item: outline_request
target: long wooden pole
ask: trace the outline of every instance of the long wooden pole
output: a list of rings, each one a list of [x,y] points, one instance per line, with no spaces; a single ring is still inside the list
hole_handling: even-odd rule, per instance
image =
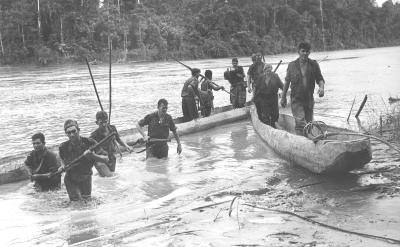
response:
[[[109,124],[111,120],[112,98],[112,91],[111,74],[111,70],[112,58],[112,54],[111,45],[110,43],[109,50]]]
[[[33,177],[38,178],[49,178],[56,175],[61,173],[65,171],[67,171],[78,164],[77,162],[81,160],[86,155],[82,154],[67,164],[66,164],[62,170],[58,170],[54,172],[51,172],[43,174],[37,174],[33,175]],[[106,142],[110,140],[110,138],[117,134],[114,132],[111,133],[111,134],[107,136],[99,142],[93,146],[88,149],[91,151],[92,151],[99,147]]]
[[[183,63],[175,58],[173,58],[175,61],[182,65],[190,70],[192,70],[192,68]],[[219,85],[212,81],[210,82],[213,83],[216,87],[220,87]],[[206,77],[201,74],[199,74],[201,78],[202,77],[203,79],[207,79]],[[231,95],[233,95],[231,93],[224,89],[222,90]]]
[[[347,118],[347,122],[348,122],[353,108],[355,101],[356,97],[354,97],[354,99],[349,113]]]
[[[103,107],[101,103],[101,100],[100,100],[96,85],[93,77],[89,63],[86,57],[85,60],[89,71],[93,86],[95,90],[96,95],[98,100],[99,105],[102,111],[104,111]]]
[[[2,54],[3,58],[4,56],[4,48],[2,38],[2,34],[0,29],[0,43]]]
[[[367,96],[366,94],[360,106],[358,111],[355,116],[357,119],[359,115],[363,109],[367,100]]]
[[[275,73],[281,64],[282,62],[282,60],[280,60],[280,61],[277,65],[273,72],[274,73]]]

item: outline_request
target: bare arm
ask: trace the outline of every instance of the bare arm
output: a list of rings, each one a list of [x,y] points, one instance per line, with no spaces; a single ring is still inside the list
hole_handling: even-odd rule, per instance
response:
[[[283,86],[283,89],[281,101],[281,105],[282,107],[286,107],[287,103],[286,95],[289,87],[290,85],[290,66],[288,66],[287,73],[285,78],[285,82]]]
[[[140,127],[139,121],[136,125],[136,127],[139,132],[143,137],[144,141],[146,141],[147,143],[148,138],[147,134],[145,132],[141,126]]]
[[[182,149],[179,136],[176,130],[174,131],[172,131],[174,136],[176,140],[178,145],[177,148],[177,152],[179,155],[182,151]]]
[[[98,162],[108,163],[109,161],[108,157],[105,155],[101,155],[94,152],[90,150],[86,150],[84,153],[85,156],[94,160]]]

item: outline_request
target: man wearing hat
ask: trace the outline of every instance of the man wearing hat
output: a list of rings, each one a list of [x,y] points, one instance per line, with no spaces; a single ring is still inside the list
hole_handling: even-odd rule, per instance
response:
[[[184,121],[186,122],[190,121],[199,117],[196,102],[196,98],[200,99],[200,97],[198,89],[198,85],[199,83],[198,78],[200,74],[200,69],[196,68],[191,69],[192,76],[185,82],[181,92],[182,102],[182,109]]]
[[[228,80],[231,85],[230,94],[230,101],[234,108],[238,108],[243,107],[246,101],[246,83],[244,80],[245,76],[244,71],[242,66],[238,66],[238,60],[236,57],[232,59],[232,63],[233,67],[232,68],[228,68],[224,73],[224,79]]]
[[[255,88],[256,80],[260,77],[262,77],[264,68],[264,62],[262,62],[262,57],[261,53],[256,53],[258,54],[252,54],[251,58],[253,63],[249,68],[247,73],[248,77],[248,87],[249,85],[248,92],[250,93],[257,89]]]
[[[108,156],[96,154],[88,149],[98,143],[95,140],[80,136],[80,130],[77,121],[73,120],[66,120],[64,124],[64,129],[66,134],[69,139],[68,141],[62,143],[59,147],[59,154],[63,164],[62,170],[64,166],[80,156],[84,153],[84,157],[78,161],[76,165],[66,171],[64,181],[69,197],[70,201],[76,201],[84,199],[88,199],[91,197],[92,183],[92,168],[95,162],[99,162],[108,163]]]
[[[102,149],[108,154],[109,163],[105,164],[98,162],[95,163],[95,166],[101,176],[108,176],[106,177],[112,176],[112,172],[115,172],[116,162],[116,158],[115,154],[118,148],[118,144],[125,148],[130,152],[133,150],[121,139],[115,126],[109,124],[108,119],[108,114],[104,111],[98,111],[96,114],[96,123],[99,127],[95,131],[91,133],[90,138],[94,139],[95,141],[99,142],[107,136],[114,132],[117,134],[113,137],[107,142],[101,145]]]

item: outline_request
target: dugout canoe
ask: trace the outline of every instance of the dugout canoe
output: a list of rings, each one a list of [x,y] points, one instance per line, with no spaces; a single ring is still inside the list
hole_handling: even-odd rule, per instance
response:
[[[184,123],[182,117],[179,117],[173,120],[177,126],[179,135],[181,136],[202,131],[225,124],[247,119],[249,115],[249,103],[247,103],[245,108],[233,109],[231,105],[220,107],[216,107],[213,111],[211,116],[205,118],[201,118],[188,122]],[[25,180],[29,178],[28,173],[23,163],[28,153],[27,152],[0,158],[0,185],[3,184]],[[131,129],[120,131],[120,136],[125,140],[127,144],[135,147],[135,148],[143,146],[144,144],[140,142],[141,136],[135,127]],[[58,152],[58,146],[53,146],[48,148],[57,154]]]
[[[293,117],[287,114],[280,114],[276,129],[273,128],[261,122],[258,117],[256,108],[253,104],[250,108],[251,121],[255,130],[264,142],[269,146],[278,154],[286,160],[293,163],[301,166],[312,172],[321,174],[340,173],[344,173],[352,170],[361,168],[371,160],[372,156],[371,151],[371,147],[369,138],[347,135],[340,135],[328,137],[315,143],[310,139],[302,136],[296,135],[294,129],[295,123]],[[353,132],[349,130],[338,128],[332,126],[328,126],[328,132]]]

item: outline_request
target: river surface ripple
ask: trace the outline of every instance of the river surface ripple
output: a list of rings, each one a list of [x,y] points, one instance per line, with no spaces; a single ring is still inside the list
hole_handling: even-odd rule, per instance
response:
[[[170,143],[170,157],[166,160],[144,160],[144,154],[125,155],[117,165],[117,175],[112,178],[100,178],[95,174],[93,184],[93,201],[86,203],[69,203],[64,185],[61,191],[46,193],[35,193],[30,183],[26,181],[0,186],[1,207],[0,214],[0,246],[57,246],[94,244],[89,246],[113,245],[122,246],[166,246],[173,238],[168,230],[161,232],[154,230],[138,233],[144,226],[162,221],[168,215],[175,214],[178,220],[180,212],[208,203],[204,200],[211,195],[222,191],[239,190],[247,188],[262,188],[270,177],[277,177],[291,187],[323,181],[318,185],[309,187],[303,191],[333,205],[329,207],[318,205],[306,209],[322,212],[322,221],[350,229],[399,239],[400,215],[398,198],[381,198],[373,191],[358,192],[351,189],[363,184],[365,180],[375,182],[366,176],[351,175],[339,178],[330,178],[314,175],[282,160],[260,140],[249,121],[243,121],[182,137],[183,153],[179,156],[175,154],[176,142]],[[3,157],[31,149],[29,137],[36,131],[41,130],[46,134],[49,146],[66,140],[62,127],[64,120],[68,118],[79,119],[84,136],[95,128],[94,116],[98,106],[86,68],[82,66],[40,68],[28,67],[2,67],[1,71],[0,97],[3,120],[0,149]],[[388,110],[387,97],[399,95],[400,47],[386,48],[318,53],[313,53],[312,57],[318,59],[329,55],[330,59],[320,64],[326,80],[326,96],[322,99],[316,98],[316,110],[318,117],[328,123],[356,129],[356,123],[351,119],[349,126],[345,120],[355,95],[357,107],[366,93],[371,97],[360,117],[366,125],[379,114]],[[164,97],[170,101],[170,113],[174,116],[180,116],[180,89],[189,72],[171,62],[113,65],[113,121],[120,130],[131,128],[145,114],[154,110],[157,99]],[[230,59],[187,61],[190,66],[213,70],[216,82],[227,87],[221,76]],[[374,157],[368,167],[398,165],[398,161],[391,151],[379,144],[373,143]],[[236,244],[253,242],[255,234],[241,234],[236,228],[234,233],[215,236],[205,235],[199,242],[219,243],[234,239]],[[92,67],[103,102],[107,106],[107,65],[100,65]],[[286,219],[269,215],[269,229],[278,229],[284,226],[302,227],[301,223],[282,224]],[[267,61],[277,62],[281,59],[289,61],[295,58],[295,53],[266,57]],[[216,92],[216,106],[226,105],[228,100],[224,92]],[[259,219],[250,219],[247,230],[262,231]],[[278,73],[283,79],[287,65],[282,65]],[[232,228],[232,222],[212,231]],[[352,246],[368,246],[356,239]],[[344,234],[338,234],[337,241],[345,241]],[[250,59],[244,58],[239,61],[247,65]],[[144,244],[137,244],[144,240],[151,241]]]

